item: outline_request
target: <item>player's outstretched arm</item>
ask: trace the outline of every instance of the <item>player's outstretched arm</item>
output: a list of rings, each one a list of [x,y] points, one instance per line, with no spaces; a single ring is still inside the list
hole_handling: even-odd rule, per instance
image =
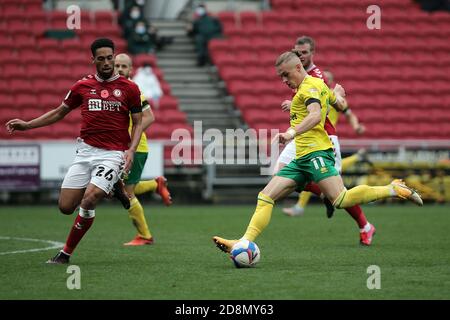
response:
[[[37,118],[33,119],[29,121],[25,121],[20,119],[13,119],[7,122],[6,125],[7,130],[11,135],[15,131],[23,131],[50,125],[62,119],[71,111],[65,104],[61,104],[59,107],[52,110],[44,114]]]
[[[350,124],[355,132],[358,134],[363,134],[365,131],[365,126],[360,123],[358,118],[353,112],[352,113],[348,107],[345,113],[344,111],[345,116],[347,120]]]
[[[336,84],[333,90],[335,94],[341,96],[341,97],[345,97],[346,95],[345,89],[339,84]]]
[[[347,100],[345,98],[345,90],[341,85],[337,84],[333,90],[336,98],[336,102],[332,106],[338,111],[343,112],[347,120],[352,127],[355,132],[362,135],[365,131],[364,125],[360,124],[358,119],[356,115],[352,112],[348,106]]]
[[[151,109],[149,108],[147,109],[142,111],[142,130],[145,131],[147,130],[154,121],[155,119],[154,115]]]
[[[365,131],[365,126],[361,124],[360,123],[358,117],[352,112],[348,106],[346,99],[341,96],[337,95],[336,96],[336,102],[332,105],[337,111],[342,112],[345,116],[347,120],[352,127],[355,132],[359,134],[363,134]]]

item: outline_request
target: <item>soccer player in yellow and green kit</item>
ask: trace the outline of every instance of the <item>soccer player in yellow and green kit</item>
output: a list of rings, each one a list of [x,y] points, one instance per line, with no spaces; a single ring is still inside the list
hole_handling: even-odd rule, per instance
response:
[[[294,52],[285,52],[279,56],[275,64],[277,71],[283,82],[292,89],[297,91],[292,101],[290,112],[290,128],[285,132],[277,135],[274,139],[284,144],[295,138],[296,150],[296,157],[276,174],[259,194],[256,209],[242,238],[253,242],[269,224],[275,201],[293,192],[296,188],[301,189],[309,182],[313,181],[317,183],[324,194],[336,208],[344,208],[377,200],[392,197],[409,200],[418,205],[423,205],[422,200],[416,191],[406,186],[402,180],[393,180],[390,185],[375,187],[360,185],[348,190],[344,186],[342,179],[334,165],[334,155],[331,142],[324,128],[324,124],[328,109],[333,105],[340,109],[343,107],[334,94],[322,80],[308,75],[299,58]],[[229,253],[232,247],[238,240],[228,240],[214,235],[213,240],[219,249]]]
[[[146,181],[140,181],[144,166],[148,156],[148,146],[145,131],[150,125],[155,120],[149,104],[143,95],[141,95],[142,109],[142,124],[143,132],[137,149],[132,167],[128,175],[124,178],[125,188],[130,197],[130,206],[128,210],[129,216],[132,220],[138,232],[135,238],[129,242],[124,244],[128,246],[136,246],[153,244],[154,240],[151,234],[146,221],[143,208],[136,195],[151,191],[155,191],[161,195],[163,202],[167,205],[171,205],[171,199],[170,194],[167,188],[167,184],[166,179],[162,176],[152,180]],[[118,54],[115,59],[115,66],[116,72],[125,77],[129,78],[132,71],[132,60],[127,54]]]

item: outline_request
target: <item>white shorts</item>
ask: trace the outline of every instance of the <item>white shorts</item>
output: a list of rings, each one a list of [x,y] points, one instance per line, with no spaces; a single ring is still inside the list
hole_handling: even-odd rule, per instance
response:
[[[281,163],[286,165],[290,163],[295,157],[296,151],[295,140],[293,140],[287,144],[281,153],[278,159],[277,164],[275,168],[278,168],[278,164]],[[335,154],[335,167],[338,172],[341,173],[342,165],[342,161],[339,141],[338,136],[334,135],[329,136],[329,137],[332,143],[334,152]]]
[[[108,194],[112,191],[114,185],[118,180],[122,173],[124,165],[124,151],[115,151],[102,149],[91,146],[78,139],[77,144],[76,156],[63,181],[61,188],[78,189],[83,189],[87,187],[90,182]]]

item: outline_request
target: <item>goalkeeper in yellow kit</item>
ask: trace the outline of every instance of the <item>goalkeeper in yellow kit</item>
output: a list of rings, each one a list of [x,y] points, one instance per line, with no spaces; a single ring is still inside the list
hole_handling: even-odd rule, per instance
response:
[[[324,128],[324,123],[330,104],[342,110],[341,103],[321,79],[315,78],[307,74],[298,56],[293,52],[285,52],[279,56],[275,64],[277,71],[283,82],[292,89],[298,89],[293,99],[290,112],[291,126],[286,132],[279,134],[274,138],[284,144],[295,138],[296,150],[296,157],[273,177],[266,186],[259,194],[256,209],[242,238],[253,242],[269,224],[275,201],[293,192],[296,188],[301,189],[310,181],[316,182],[324,194],[336,208],[344,208],[381,199],[393,197],[409,200],[418,205],[423,205],[422,200],[417,192],[406,186],[402,180],[394,180],[389,185],[376,187],[360,185],[348,190],[344,186],[342,179],[334,165],[335,160],[331,142]],[[219,249],[226,252],[230,252],[231,248],[239,240],[228,240],[214,235],[213,240]]]
[[[128,209],[129,216],[132,220],[133,224],[137,229],[138,233],[134,239],[123,245],[132,246],[136,246],[153,244],[154,240],[151,234],[146,221],[143,208],[136,196],[146,192],[155,191],[161,195],[163,202],[169,206],[172,202],[170,194],[167,188],[167,184],[166,179],[162,176],[152,180],[144,181],[140,181],[141,177],[148,155],[148,146],[145,131],[150,125],[155,120],[149,104],[143,95],[141,95],[142,107],[142,123],[143,131],[135,156],[132,167],[128,175],[124,178],[125,188],[130,197],[130,206]],[[129,78],[132,70],[132,60],[127,54],[118,54],[115,59],[115,71],[124,77]]]

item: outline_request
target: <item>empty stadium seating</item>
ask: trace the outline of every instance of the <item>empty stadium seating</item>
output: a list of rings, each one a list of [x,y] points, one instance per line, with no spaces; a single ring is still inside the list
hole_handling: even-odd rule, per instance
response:
[[[368,129],[366,135],[358,137],[344,119],[338,126],[339,135],[344,138],[401,139],[407,138],[428,139],[449,139],[450,91],[448,69],[450,65],[450,14],[446,12],[427,13],[420,10],[414,2],[409,0],[381,0],[376,3],[382,8],[381,29],[369,30],[365,24],[369,15],[365,9],[374,2],[367,0],[271,0],[272,10],[263,12],[222,12],[217,15],[224,27],[225,39],[215,39],[210,42],[209,47],[213,62],[217,66],[220,77],[225,81],[228,92],[235,98],[235,104],[241,111],[244,120],[253,128],[276,127],[285,130],[287,120],[279,110],[281,102],[293,95],[277,78],[274,63],[279,54],[292,48],[297,37],[304,35],[312,36],[316,41],[315,63],[323,70],[332,70],[336,81],[345,87],[349,104]]]
[[[122,37],[122,31],[117,22],[117,11],[81,11],[81,29],[75,30],[76,38],[61,40],[45,37],[45,31],[52,29],[66,29],[67,12],[63,11],[44,11],[41,0],[2,0],[0,4],[0,30],[2,34],[0,40],[0,119],[3,123],[12,118],[34,118],[59,105],[67,92],[76,81],[86,75],[94,72],[91,62],[90,45],[95,38],[106,36],[115,42],[117,52],[127,52],[126,42]],[[192,131],[187,122],[186,115],[178,109],[178,101],[171,94],[170,86],[164,79],[162,71],[158,68],[155,55],[142,54],[134,57],[134,67],[138,68],[146,63],[150,64],[159,80],[164,93],[159,109],[155,111],[157,121],[148,130],[151,139],[170,139],[172,130],[176,128],[184,128]],[[12,137],[1,129],[0,139],[73,139],[78,135],[81,116],[78,112],[71,112],[65,119],[48,128],[37,129],[29,132],[19,132]]]

